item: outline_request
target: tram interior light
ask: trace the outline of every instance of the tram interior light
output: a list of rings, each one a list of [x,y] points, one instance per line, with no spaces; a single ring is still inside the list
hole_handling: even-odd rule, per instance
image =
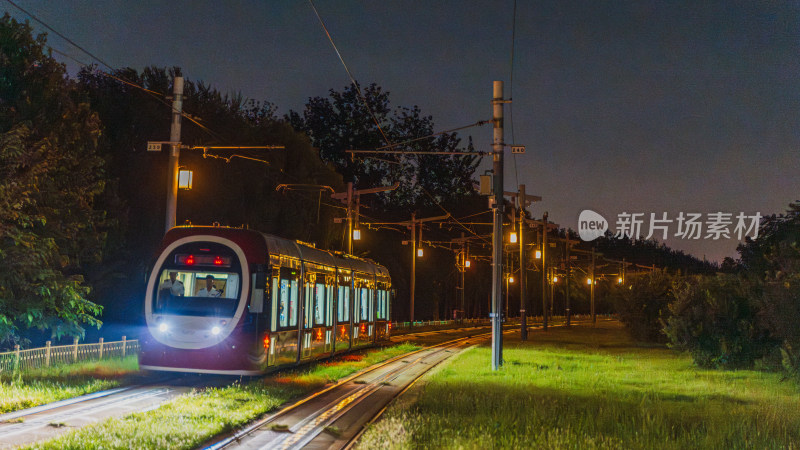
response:
[[[193,172],[188,170],[180,170],[179,173],[178,187],[181,189],[190,190],[192,187],[192,178]]]

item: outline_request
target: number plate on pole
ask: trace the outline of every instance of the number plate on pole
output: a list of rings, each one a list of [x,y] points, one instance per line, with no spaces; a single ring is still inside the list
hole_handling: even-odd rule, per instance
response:
[[[147,145],[147,151],[153,151],[160,152],[162,149],[162,143],[160,142],[148,142]]]
[[[512,153],[517,154],[524,154],[526,149],[525,146],[511,146]]]

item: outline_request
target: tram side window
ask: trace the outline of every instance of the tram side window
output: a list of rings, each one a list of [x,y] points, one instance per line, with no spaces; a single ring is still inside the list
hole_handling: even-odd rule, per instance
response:
[[[316,283],[315,290],[314,315],[314,325],[324,325],[325,315],[325,285],[322,283]]]
[[[298,293],[298,282],[294,279],[281,278],[280,283],[279,321],[279,327],[296,326],[297,324]]]
[[[348,322],[349,320],[350,289],[350,287],[341,285],[338,288],[337,317],[337,322]]]
[[[370,321],[370,291],[366,288],[362,287],[360,290],[360,299],[361,321]]]
[[[385,290],[378,290],[377,311],[377,320],[387,320],[387,294]]]
[[[330,284],[325,284],[325,294],[326,302],[325,315],[326,319],[325,322],[327,326],[333,325],[333,300],[334,286]]]
[[[307,279],[304,284],[305,288],[304,305],[304,328],[311,328],[313,325],[313,310],[312,305],[314,297],[314,283]]]

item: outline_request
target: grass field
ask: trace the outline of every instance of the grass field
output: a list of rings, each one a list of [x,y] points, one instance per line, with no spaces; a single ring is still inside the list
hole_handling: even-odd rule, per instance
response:
[[[27,448],[50,449],[192,449],[216,435],[235,429],[274,409],[283,403],[379,362],[418,349],[415,345],[403,344],[361,354],[350,354],[333,361],[316,364],[310,368],[257,380],[243,385],[237,384],[222,388],[209,388],[179,397],[152,411],[131,414],[72,431],[56,438]]]
[[[138,371],[137,357],[133,355],[123,359],[113,359],[80,363],[22,372],[16,375],[9,373],[0,373],[0,413],[4,413],[90,393],[118,386],[124,376]]]
[[[617,322],[603,322],[594,329],[588,326],[532,332],[527,343],[511,338],[506,340],[503,369],[491,372],[490,346],[486,345],[470,349],[448,362],[391,408],[362,438],[359,448],[620,448],[690,448],[737,449],[800,448],[800,390],[796,384],[783,380],[781,374],[750,371],[714,371],[696,369],[689,358],[660,346],[640,345],[630,340]]]

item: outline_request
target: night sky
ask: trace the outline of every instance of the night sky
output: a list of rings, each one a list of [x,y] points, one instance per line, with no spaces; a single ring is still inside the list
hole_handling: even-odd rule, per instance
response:
[[[532,209],[538,218],[545,209],[559,225],[576,229],[579,211],[590,208],[615,224],[618,213],[668,213],[673,220],[680,212],[779,213],[800,196],[800,2],[737,1],[518,1],[513,81],[511,66],[513,1],[316,1],[316,5],[354,76],[362,83],[376,82],[390,92],[393,106],[419,106],[442,131],[491,118],[492,80],[503,80],[514,105],[506,110],[506,142],[527,145],[527,154],[506,159],[506,191],[524,182],[528,192],[545,198]],[[245,97],[276,103],[280,113],[301,109],[308,97],[326,95],[330,88],[341,90],[350,81],[307,1],[109,1],[99,2],[14,0],[46,22],[114,67],[180,66],[188,79],[205,81],[224,92],[241,92]],[[669,237],[667,245],[713,260],[735,255],[736,240],[685,240]],[[91,58],[51,33],[49,45],[85,63]],[[491,129],[487,126],[459,133],[472,136],[479,149],[490,150]],[[20,20],[28,18],[6,2],[2,7]],[[54,55],[75,73],[77,65],[61,55]]]

